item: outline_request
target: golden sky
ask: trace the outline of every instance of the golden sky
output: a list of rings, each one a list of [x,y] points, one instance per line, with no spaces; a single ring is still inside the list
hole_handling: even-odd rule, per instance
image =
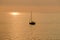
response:
[[[0,0],[0,7],[1,11],[8,11],[6,10],[11,11],[11,10],[22,11],[28,11],[26,12],[33,10],[31,11],[35,11],[36,13],[36,11],[41,12],[60,12],[60,1],[58,0]]]

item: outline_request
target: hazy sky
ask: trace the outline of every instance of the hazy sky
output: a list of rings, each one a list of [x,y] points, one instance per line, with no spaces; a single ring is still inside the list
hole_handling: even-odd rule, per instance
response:
[[[0,0],[0,9],[2,9],[1,12],[2,10],[7,11],[9,8],[9,10],[13,10],[24,11],[31,11],[32,10],[36,12],[36,11],[41,12],[48,12],[46,11],[51,12],[60,12],[60,1],[58,0]]]
[[[49,6],[47,5],[51,6],[49,5],[54,6],[58,5],[59,6],[60,5],[60,1],[58,0],[1,0],[0,3],[2,3],[4,5],[17,5],[22,6],[20,5],[29,6],[47,6],[45,5]]]
[[[58,0],[0,0],[0,8],[2,12],[3,10],[6,11],[20,11],[25,12],[23,11],[30,12],[32,9],[32,11],[37,12],[45,12],[43,13],[48,12],[60,12],[60,1]]]

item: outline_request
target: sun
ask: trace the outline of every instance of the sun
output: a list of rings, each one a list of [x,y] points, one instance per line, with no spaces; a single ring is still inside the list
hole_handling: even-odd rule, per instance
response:
[[[10,12],[10,14],[16,16],[16,15],[20,15],[20,13],[18,12]]]

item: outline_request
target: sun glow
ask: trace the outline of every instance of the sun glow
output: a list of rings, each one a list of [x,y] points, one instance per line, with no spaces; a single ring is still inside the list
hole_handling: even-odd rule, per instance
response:
[[[16,15],[20,15],[20,13],[18,12],[10,12],[10,14],[16,16]]]

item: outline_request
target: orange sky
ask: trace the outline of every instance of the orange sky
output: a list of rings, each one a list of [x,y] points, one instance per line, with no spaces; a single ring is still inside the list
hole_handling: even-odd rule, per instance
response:
[[[10,1],[6,0],[1,0],[0,3],[0,10],[3,11],[16,11],[14,10],[19,11],[23,11],[21,12],[28,11],[26,12],[33,10],[31,11],[37,12],[35,11],[40,12],[60,12],[60,4],[59,6],[60,2],[59,0],[8,0]]]

